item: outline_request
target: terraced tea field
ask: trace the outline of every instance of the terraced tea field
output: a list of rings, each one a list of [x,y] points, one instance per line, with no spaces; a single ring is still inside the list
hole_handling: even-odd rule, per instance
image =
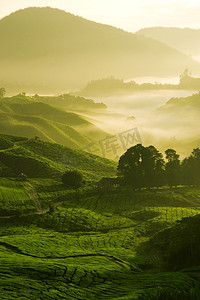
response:
[[[14,180],[5,178],[0,178],[0,215],[2,216],[16,214],[17,212],[19,213],[26,212],[24,213],[30,212],[34,212],[35,210],[35,206],[28,192],[22,183],[19,181]]]
[[[179,295],[179,299],[199,299],[189,297],[193,292],[198,293],[200,284],[186,273],[168,272],[162,269],[162,261],[157,251],[148,247],[148,242],[152,235],[162,229],[172,226],[176,220],[195,215],[200,213],[200,205],[197,197],[200,193],[198,189],[193,194],[191,189],[184,190],[180,188],[172,192],[168,190],[152,191],[142,191],[134,194],[124,193],[115,193],[108,195],[97,195],[74,198],[58,183],[44,180],[40,181],[31,180],[29,184],[38,192],[38,199],[44,204],[50,201],[56,202],[61,196],[63,200],[62,206],[51,212],[41,214],[31,213],[0,220],[0,299],[7,299],[114,299],[162,299],[149,297],[155,295],[167,289],[170,294]],[[22,200],[34,206],[34,204],[22,183],[6,179],[1,179],[1,188],[7,187],[10,191],[11,199],[15,199],[11,191],[17,189],[20,197],[16,196],[19,206]],[[46,188],[49,192],[44,202],[43,193]],[[17,205],[10,200],[9,205]],[[186,294],[188,298],[184,298]]]

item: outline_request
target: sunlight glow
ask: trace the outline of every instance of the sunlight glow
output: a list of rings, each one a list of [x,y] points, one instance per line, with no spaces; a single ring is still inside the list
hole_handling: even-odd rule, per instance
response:
[[[82,16],[83,17],[98,22],[112,25],[133,32],[141,28],[158,26],[179,27],[185,27],[200,28],[199,24],[200,4],[199,0],[170,0],[166,1],[160,0],[139,0],[141,1],[133,0],[72,0],[17,0],[19,1],[11,0],[0,0],[0,18],[1,18],[19,9],[31,6],[48,6],[62,9],[73,14]]]

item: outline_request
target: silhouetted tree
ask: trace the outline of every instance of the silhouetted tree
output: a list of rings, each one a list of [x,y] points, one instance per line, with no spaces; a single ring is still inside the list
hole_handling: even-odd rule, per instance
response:
[[[75,189],[79,187],[83,184],[83,177],[81,173],[77,170],[69,170],[67,171],[63,174],[62,179],[63,184],[67,186],[69,188]]]
[[[194,149],[190,156],[184,159],[181,165],[182,173],[182,183],[184,184],[195,185],[199,185],[200,183],[200,150],[199,148],[195,148],[197,149]]]
[[[157,149],[153,146],[145,147],[139,144],[127,150],[125,154],[122,155],[119,161],[118,170],[119,174],[123,177],[126,184],[135,188],[158,186],[160,186],[163,184],[164,172],[164,161],[161,153],[159,153]]]
[[[166,177],[167,183],[171,186],[169,187],[176,186],[179,184],[180,184],[181,178],[181,172],[179,155],[176,152],[176,151],[172,149],[169,149],[165,151],[167,162],[165,167]]]
[[[144,186],[144,178],[143,161],[143,157],[144,147],[140,144],[130,148],[126,151],[126,153],[121,156],[119,161],[118,168],[119,175],[121,175],[124,179],[124,180],[127,185],[132,187],[133,189],[138,187],[140,188]]]
[[[150,177],[149,178],[150,186],[160,187],[161,185],[162,187],[165,182],[165,161],[164,161],[162,153],[160,153],[154,146],[150,146],[146,148],[150,151],[151,172],[149,174]]]

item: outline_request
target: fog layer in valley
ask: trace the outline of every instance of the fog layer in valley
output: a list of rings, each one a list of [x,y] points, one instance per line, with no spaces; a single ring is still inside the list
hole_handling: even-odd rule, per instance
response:
[[[187,90],[156,90],[152,91],[138,91],[127,95],[113,95],[105,97],[94,97],[95,101],[101,101],[107,105],[108,109],[114,113],[113,117],[110,115],[103,114],[93,115],[92,122],[102,129],[111,134],[116,135],[136,127],[139,131],[143,143],[146,145],[152,144],[159,148],[159,150],[163,151],[171,147],[176,148],[182,157],[188,154],[196,145],[199,133],[198,132],[196,126],[198,122],[197,118],[194,114],[193,111],[187,110],[176,112],[172,110],[170,113],[158,108],[163,107],[172,98],[179,98],[191,96],[197,91]],[[161,82],[162,78],[157,78],[156,81]],[[168,82],[173,82],[174,78],[170,78]]]

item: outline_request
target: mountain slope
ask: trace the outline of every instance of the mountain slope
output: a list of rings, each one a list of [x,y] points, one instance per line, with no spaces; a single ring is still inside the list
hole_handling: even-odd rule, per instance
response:
[[[104,158],[93,155],[83,151],[71,149],[55,143],[44,142],[40,140],[35,140],[33,139],[21,141],[18,138],[19,142],[16,142],[9,148],[4,144],[5,149],[0,151],[0,176],[16,176],[21,173],[25,173],[28,177],[41,178],[61,178],[62,173],[67,169],[79,169],[84,175],[85,179],[96,180],[108,175],[111,176],[115,175],[116,169],[116,163]],[[9,141],[7,140],[14,140],[8,136],[0,135],[1,140]]]
[[[30,98],[22,95],[18,95],[10,98],[1,99],[0,106],[0,133],[22,136],[30,138],[37,136],[42,139],[48,141],[55,142],[74,148],[82,148],[90,143],[96,143],[100,140],[105,138],[108,135],[103,131],[77,114],[71,112],[67,112],[42,102],[34,101]]]
[[[146,37],[152,38],[168,45],[180,51],[191,55],[195,57],[196,56],[200,56],[200,29],[180,28],[174,28],[158,27],[155,27],[151,28],[145,28],[137,32],[137,34]]]
[[[82,86],[92,79],[97,79],[110,76],[128,78],[141,75],[172,75],[181,72],[186,68],[190,68],[193,72],[200,70],[200,66],[189,57],[157,41],[148,38],[135,35],[113,27],[92,22],[57,9],[47,8],[29,8],[27,9],[18,11],[4,18],[0,22],[0,37],[1,41],[0,56],[0,63],[3,75],[0,80],[5,87],[10,86],[9,82],[12,82],[12,87],[16,89],[25,89],[28,91],[45,91],[49,93]]]

